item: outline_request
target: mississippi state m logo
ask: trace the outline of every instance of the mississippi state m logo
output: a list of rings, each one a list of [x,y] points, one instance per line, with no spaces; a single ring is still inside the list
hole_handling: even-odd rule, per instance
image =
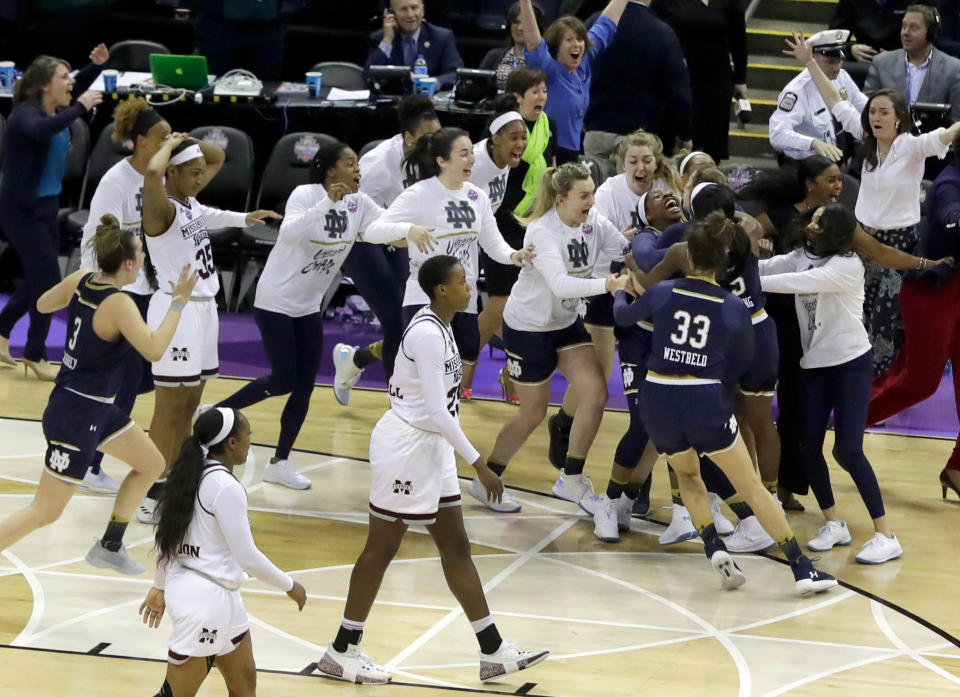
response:
[[[568,252],[570,261],[574,268],[578,268],[585,267],[588,263],[588,245],[582,238],[579,240],[571,240],[568,244]]]
[[[213,644],[216,640],[218,630],[209,630],[205,628],[202,628],[199,634],[198,643],[204,644],[202,643]]]
[[[469,229],[476,220],[476,214],[468,202],[464,201],[457,202],[451,201],[446,204],[445,210],[447,214],[446,222],[452,225],[453,229]]]
[[[340,239],[347,228],[348,216],[346,212],[331,210],[326,214],[324,230],[328,233],[328,238]]]
[[[189,360],[189,349],[185,347],[181,348],[171,347],[171,357],[173,361],[185,361]]]
[[[393,493],[397,494],[410,495],[412,492],[412,484],[410,480],[403,482],[399,480],[395,480],[393,487]]]

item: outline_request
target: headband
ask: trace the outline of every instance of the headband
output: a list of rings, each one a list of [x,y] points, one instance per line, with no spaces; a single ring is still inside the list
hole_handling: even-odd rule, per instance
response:
[[[490,124],[489,131],[492,135],[497,133],[502,128],[509,123],[515,121],[523,121],[523,117],[517,111],[509,111],[495,118]]]
[[[198,144],[193,143],[183,150],[172,157],[169,161],[168,165],[178,165],[198,158],[202,159],[204,156]]]
[[[225,440],[233,429],[235,421],[235,414],[234,409],[218,407],[216,408],[220,413],[223,420],[222,426],[217,434],[207,442],[200,445],[205,458],[211,447],[215,446]]]
[[[679,169],[679,174],[682,176],[688,163],[695,157],[701,155],[707,155],[707,153],[700,151],[693,151],[684,157],[680,164]]]
[[[694,187],[690,197],[690,201],[691,207],[694,200],[698,194],[706,188],[712,186],[717,186],[717,184],[713,182],[701,182]]]
[[[645,209],[645,203],[647,196],[648,192],[641,195],[637,204],[637,211],[639,219],[645,227],[649,225]]]
[[[145,136],[154,125],[165,120],[157,111],[152,108],[147,108],[140,111],[131,131],[131,137],[141,136]]]

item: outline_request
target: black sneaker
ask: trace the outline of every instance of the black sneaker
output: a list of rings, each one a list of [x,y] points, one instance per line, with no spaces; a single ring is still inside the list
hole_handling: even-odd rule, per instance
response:
[[[631,512],[632,515],[641,516],[645,516],[649,514],[650,510],[650,493],[652,485],[652,473],[641,485],[637,497],[633,501]]]
[[[548,452],[548,456],[551,464],[558,470],[562,470],[565,464],[569,443],[570,428],[562,425],[560,421],[560,417],[559,412],[548,418],[549,447]]]
[[[836,578],[825,572],[816,569],[809,558],[803,556],[791,567],[795,578],[796,591],[802,596],[809,596],[829,589],[838,585]]]

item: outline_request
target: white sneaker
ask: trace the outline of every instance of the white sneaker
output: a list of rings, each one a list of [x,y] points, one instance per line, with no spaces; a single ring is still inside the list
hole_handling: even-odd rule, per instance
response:
[[[617,515],[617,523],[619,531],[624,532],[630,530],[630,524],[633,505],[634,501],[622,493],[619,498],[615,500]]]
[[[660,545],[669,545],[674,544],[692,539],[698,536],[697,531],[693,524],[688,511],[685,506],[674,504],[672,507],[672,519],[670,524],[666,530],[659,536],[658,540]]]
[[[851,544],[852,540],[846,523],[843,519],[836,521],[827,521],[825,525],[820,528],[817,535],[807,543],[808,550],[819,552],[828,551],[836,545],[846,546]]]
[[[90,468],[88,469],[79,487],[81,491],[87,491],[97,493],[116,494],[120,487],[121,483],[111,477],[102,469],[95,475]]]
[[[139,522],[150,525],[153,525],[155,521],[155,515],[158,502],[159,501],[145,497],[137,508],[136,517]]]
[[[354,347],[343,343],[337,343],[333,351],[333,361],[335,369],[334,387],[334,394],[339,404],[345,406],[349,405],[350,390],[358,381],[363,371],[355,365],[353,359],[358,347]]]
[[[890,538],[879,532],[876,532],[873,537],[864,544],[861,551],[855,558],[858,563],[867,564],[880,564],[903,556],[903,550],[896,535],[892,533]]]
[[[604,542],[612,543],[619,542],[618,515],[618,507],[621,499],[610,499],[605,494],[598,498],[600,503],[593,517],[595,524],[594,533],[597,538]]]
[[[552,489],[552,496],[578,504],[588,514],[593,515],[600,506],[600,499],[595,493],[592,482],[586,475],[582,474],[570,475],[562,474],[556,481]]]
[[[503,641],[497,652],[489,655],[480,652],[480,669],[479,674],[481,682],[487,682],[509,674],[517,672],[533,666],[547,658],[550,652],[544,649],[533,651],[519,649],[513,644]]]
[[[500,502],[491,501],[488,496],[487,493],[479,479],[475,477],[471,482],[468,492],[471,496],[483,504],[491,510],[500,513],[515,513],[521,511],[521,505],[504,490]]]
[[[265,468],[262,481],[278,484],[288,488],[300,490],[309,489],[312,484],[309,478],[293,469],[287,460],[281,460],[275,463],[268,463]]]
[[[723,499],[717,494],[709,491],[709,495],[711,506],[711,513],[718,535],[725,536],[732,534],[735,530],[733,525],[724,515],[721,510]]]
[[[141,575],[146,573],[146,567],[129,557],[123,544],[116,552],[108,550],[101,545],[101,541],[97,539],[84,558],[88,563],[98,568],[109,568],[126,575]]]
[[[759,552],[767,549],[775,545],[774,539],[764,530],[756,516],[751,516],[740,521],[732,535],[725,539],[724,543],[728,551],[736,553]]]
[[[382,667],[374,663],[372,659],[361,651],[357,645],[350,644],[345,652],[342,653],[335,651],[332,641],[317,666],[320,672],[342,680],[358,684],[384,684],[391,681],[392,675]]]
[[[745,576],[727,552],[718,549],[711,557],[709,562],[722,578],[722,587],[726,590],[733,590],[744,584],[746,580]]]

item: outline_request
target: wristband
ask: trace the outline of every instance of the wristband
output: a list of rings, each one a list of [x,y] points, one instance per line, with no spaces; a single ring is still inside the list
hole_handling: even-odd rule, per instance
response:
[[[182,312],[182,311],[186,305],[186,301],[174,299],[170,304],[169,311],[178,312]]]

